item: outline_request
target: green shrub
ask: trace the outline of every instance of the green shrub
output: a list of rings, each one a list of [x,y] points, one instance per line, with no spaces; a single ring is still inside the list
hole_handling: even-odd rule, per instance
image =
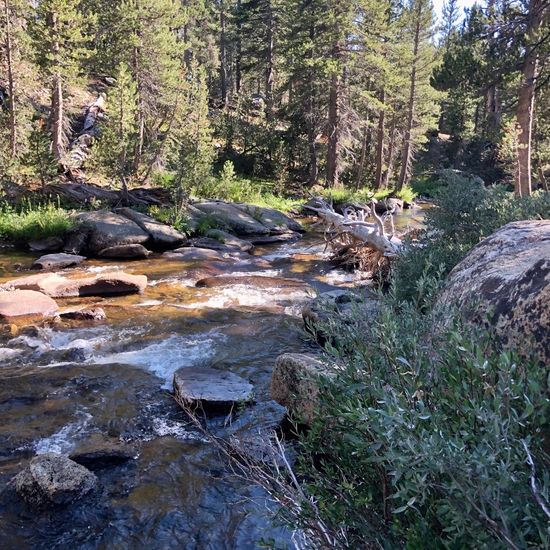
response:
[[[433,313],[421,313],[430,309],[432,296],[438,285],[434,279],[421,279],[424,297],[419,304],[399,303],[392,294],[384,303],[375,323],[358,308],[350,324],[335,321],[324,327],[339,342],[338,349],[329,348],[327,363],[340,365],[335,377],[323,382],[317,418],[309,432],[301,435],[298,467],[306,502],[296,522],[298,527],[310,525],[313,520],[321,520],[338,548],[452,548],[549,547],[548,518],[534,497],[528,455],[533,458],[537,474],[535,483],[542,500],[548,502],[550,487],[550,459],[545,451],[550,409],[548,371],[535,362],[521,360],[510,353],[492,350],[490,337],[463,326],[447,311],[447,326]]]
[[[454,175],[452,184],[441,186],[434,200],[434,207],[426,211],[425,228],[420,234],[416,243],[405,243],[405,253],[396,264],[395,272],[396,284],[400,298],[405,299],[414,296],[416,283],[427,265],[432,266],[432,276],[441,267],[443,274],[448,273],[468,252],[472,247],[507,223],[518,220],[550,218],[550,194],[546,192],[536,192],[531,197],[518,198],[502,187],[485,188],[481,182],[474,179]]]
[[[151,206],[148,211],[148,214],[161,222],[172,226],[177,230],[184,234],[189,235],[191,231],[189,225],[189,220],[184,209],[174,206],[166,208],[166,207],[161,208],[157,206]]]
[[[412,188],[408,186],[404,186],[401,190],[395,192],[394,195],[398,198],[408,203],[412,203],[417,196],[417,194]]]
[[[74,223],[67,211],[52,203],[42,204],[34,204],[29,201],[16,209],[5,203],[0,209],[0,237],[17,244],[22,244],[34,240],[55,236],[63,236],[73,227]]]

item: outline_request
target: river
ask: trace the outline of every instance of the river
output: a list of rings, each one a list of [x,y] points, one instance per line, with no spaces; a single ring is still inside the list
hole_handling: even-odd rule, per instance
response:
[[[148,276],[149,284],[144,294],[102,299],[66,299],[60,305],[88,303],[101,306],[107,314],[107,322],[66,322],[27,329],[4,326],[0,335],[0,483],[4,486],[36,454],[51,452],[70,454],[94,445],[113,444],[128,446],[136,456],[128,462],[97,471],[101,488],[95,494],[62,510],[32,511],[5,489],[0,499],[0,548],[129,549],[243,549],[260,547],[261,541],[271,539],[285,547],[292,534],[272,522],[265,497],[259,489],[231,476],[226,464],[202,435],[193,429],[171,395],[172,376],[178,368],[203,365],[236,372],[254,385],[255,403],[240,413],[230,431],[241,435],[274,425],[283,413],[269,398],[270,375],[276,357],[283,352],[311,352],[315,349],[301,329],[301,305],[318,292],[353,283],[354,276],[332,267],[324,255],[320,235],[309,233],[294,243],[257,247],[251,260],[236,268],[243,277],[254,275],[300,279],[301,284],[290,288],[262,288],[243,279],[241,283],[219,288],[195,288],[197,272],[205,267],[199,263],[175,261],[156,256],[136,262],[89,261],[76,272],[94,273],[119,269]],[[6,251],[0,255],[0,283],[21,275],[35,257]],[[226,417],[220,416],[209,419],[210,429],[219,434],[227,433]],[[422,213],[399,215],[399,226],[416,224]]]

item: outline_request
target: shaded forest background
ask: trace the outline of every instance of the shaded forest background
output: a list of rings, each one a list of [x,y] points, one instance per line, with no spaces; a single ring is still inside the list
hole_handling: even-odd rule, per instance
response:
[[[446,1],[441,22],[436,23],[430,0],[160,0],[2,0],[0,46],[0,172],[4,182],[46,183],[63,178],[101,183],[117,188],[149,183],[165,185],[186,193],[213,194],[215,173],[231,179],[237,174],[269,180],[278,194],[314,186],[400,190],[434,170],[450,167],[479,175],[488,183],[501,182],[513,185],[518,195],[529,195],[536,186],[546,188],[550,172],[550,3],[546,0],[488,0],[462,13],[455,0]]]

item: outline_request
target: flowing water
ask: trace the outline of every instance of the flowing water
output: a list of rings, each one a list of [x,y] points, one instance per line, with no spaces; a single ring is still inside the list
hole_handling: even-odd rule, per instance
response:
[[[0,548],[67,549],[157,548],[214,549],[259,548],[261,540],[273,539],[285,547],[292,535],[270,521],[269,504],[260,490],[232,477],[223,461],[203,436],[191,427],[170,393],[173,374],[179,368],[204,365],[235,372],[254,384],[255,403],[240,413],[234,424],[228,427],[223,416],[211,418],[209,427],[218,433],[246,434],[275,426],[283,411],[269,399],[270,374],[276,357],[283,352],[311,352],[313,348],[301,331],[300,306],[317,292],[353,283],[353,275],[332,268],[325,258],[319,235],[309,234],[297,242],[256,248],[253,256],[227,268],[228,273],[244,276],[241,283],[218,288],[195,288],[196,280],[209,271],[202,262],[183,262],[157,257],[135,262],[89,261],[78,273],[120,270],[148,275],[149,284],[144,294],[125,297],[59,300],[61,307],[84,303],[101,306],[107,314],[107,322],[66,322],[32,328],[4,327],[0,337],[0,483],[2,487],[36,454],[51,452],[69,454],[108,443],[125,444],[135,454],[133,461],[97,471],[101,490],[64,510],[30,511],[6,489],[0,495]],[[6,253],[0,255],[0,282],[22,275],[34,258],[22,254]],[[266,287],[245,279],[247,275],[300,279],[301,285]],[[399,225],[412,224],[421,212],[399,216]]]

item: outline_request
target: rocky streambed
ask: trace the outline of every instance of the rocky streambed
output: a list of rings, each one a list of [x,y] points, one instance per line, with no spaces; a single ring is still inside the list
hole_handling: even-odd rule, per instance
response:
[[[317,293],[353,284],[353,275],[332,268],[323,253],[319,235],[294,236],[287,242],[271,243],[273,234],[266,230],[252,250],[229,251],[187,247],[172,252],[150,251],[144,259],[130,261],[96,258],[65,269],[61,276],[72,281],[101,279],[122,271],[132,278],[146,275],[147,285],[132,293],[61,293],[52,298],[61,312],[85,309],[104,312],[104,316],[55,316],[32,325],[10,321],[1,325],[0,344],[0,522],[0,542],[3,548],[258,548],[261,540],[273,539],[284,546],[292,534],[270,523],[264,495],[256,488],[233,478],[223,460],[187,419],[173,397],[173,375],[182,368],[189,374],[212,369],[240,377],[246,383],[248,404],[228,423],[226,411],[213,414],[208,421],[210,429],[219,435],[231,434],[252,439],[279,425],[286,409],[272,401],[269,389],[273,365],[281,352],[310,353],[315,349],[302,330],[301,308]],[[28,467],[33,483],[62,466],[52,466],[51,453],[66,455],[93,473],[95,481],[85,475],[86,496],[66,506],[28,506],[10,480]],[[0,284],[22,278],[38,255],[7,253],[0,255]],[[198,377],[199,383],[215,392],[218,383]],[[44,456],[44,464],[31,461],[38,455]],[[197,376],[187,376],[190,381],[197,387]]]

